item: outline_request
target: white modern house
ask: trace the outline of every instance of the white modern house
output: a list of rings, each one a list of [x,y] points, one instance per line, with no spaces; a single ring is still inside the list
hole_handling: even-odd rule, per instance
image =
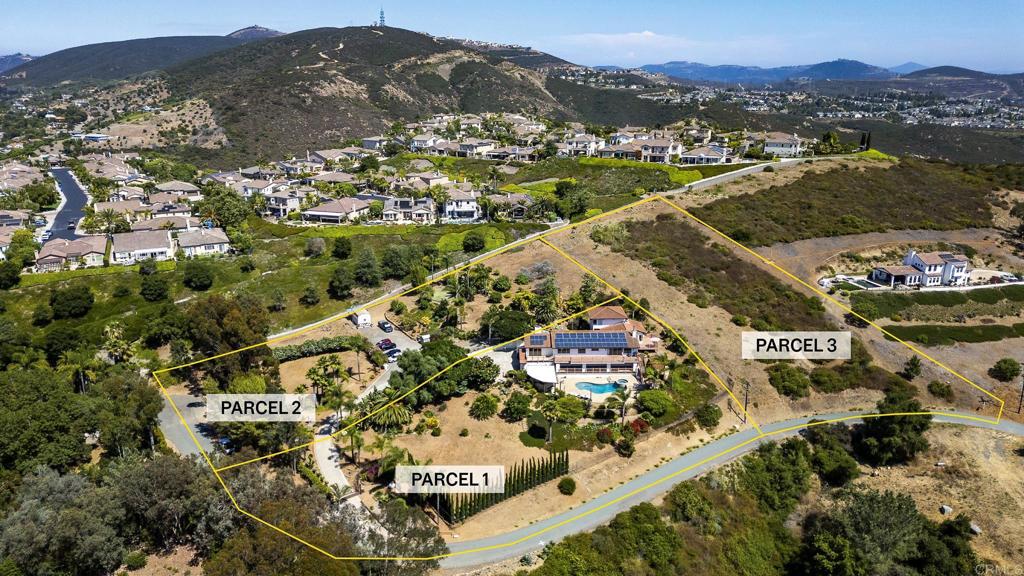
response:
[[[772,132],[767,135],[764,146],[764,154],[779,157],[796,157],[801,155],[803,151],[802,140],[795,134],[790,134],[779,132]]]
[[[570,138],[565,141],[568,156],[594,156],[600,148],[605,145],[605,141],[599,137],[589,134],[582,134]]]
[[[149,231],[137,231],[112,235],[111,262],[119,264],[129,265],[145,259],[164,260],[171,259],[174,254],[174,243],[169,230],[151,230]]]
[[[910,249],[904,258],[901,266],[884,266],[874,268],[869,277],[872,281],[894,287],[899,285],[931,287],[936,286],[959,286],[966,285],[970,278],[972,267],[967,255],[944,252],[930,252],[920,253]]]
[[[640,152],[642,161],[646,162],[665,163],[669,163],[674,156],[682,155],[683,149],[682,144],[669,139],[660,138],[641,141]]]
[[[450,222],[455,221],[470,222],[479,220],[481,216],[481,209],[478,202],[480,195],[479,191],[471,190],[451,189],[447,200],[445,201],[443,211],[445,219]]]
[[[524,370],[533,379],[544,384],[555,384],[561,375],[579,373],[609,375],[617,373],[636,374],[640,368],[639,344],[628,332],[616,330],[550,330],[545,332],[532,334],[525,337],[518,351],[516,360],[519,368]]]
[[[426,132],[424,133],[413,136],[410,140],[409,146],[411,151],[416,152],[427,149],[437,144],[447,141],[431,132]]]
[[[230,249],[230,241],[226,233],[220,228],[200,228],[180,232],[177,239],[178,245],[187,257],[192,257],[217,254],[226,254]]]

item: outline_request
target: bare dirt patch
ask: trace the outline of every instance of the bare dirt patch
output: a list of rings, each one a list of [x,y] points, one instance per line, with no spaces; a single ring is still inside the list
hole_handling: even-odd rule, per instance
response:
[[[166,110],[160,109],[149,112],[139,112],[125,121],[115,122],[102,130],[112,137],[110,141],[101,143],[99,147],[105,148],[112,145],[117,148],[145,148],[160,147],[175,144],[186,144],[202,148],[216,148],[228,143],[223,129],[218,126],[213,116],[211,109],[205,100],[192,99]]]
[[[168,553],[152,554],[148,556],[146,566],[130,573],[136,576],[182,576],[187,575],[200,576],[204,573],[201,565],[193,564],[194,552],[186,547],[178,547]]]

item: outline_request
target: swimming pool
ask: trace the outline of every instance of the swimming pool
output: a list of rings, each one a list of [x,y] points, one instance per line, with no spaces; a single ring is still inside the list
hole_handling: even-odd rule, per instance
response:
[[[594,394],[606,394],[611,393],[624,386],[629,382],[625,379],[620,379],[615,382],[605,383],[577,382],[575,385],[578,389],[590,392]]]

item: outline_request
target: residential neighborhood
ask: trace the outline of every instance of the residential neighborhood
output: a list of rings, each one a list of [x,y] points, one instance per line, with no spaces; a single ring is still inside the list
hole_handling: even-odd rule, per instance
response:
[[[1024,537],[1024,54],[1018,45],[1024,6],[1005,0],[953,7],[916,1],[882,4],[530,2],[502,5],[455,3],[136,2],[107,4],[40,0],[5,4],[0,36],[0,576],[913,576],[1018,574]]]

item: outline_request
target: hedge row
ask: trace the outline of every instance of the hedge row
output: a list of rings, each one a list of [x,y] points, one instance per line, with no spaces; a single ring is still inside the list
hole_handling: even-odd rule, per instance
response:
[[[877,292],[869,291],[861,291],[851,294],[851,301],[855,306],[859,303],[869,303],[874,305],[877,310],[876,318],[892,316],[914,305],[923,305],[951,307],[972,301],[984,304],[995,304],[1003,300],[1024,301],[1024,285],[1007,286],[960,291]]]
[[[337,336],[311,340],[295,345],[288,345],[273,349],[274,356],[280,362],[286,362],[308,357],[340,352],[363,348],[365,339],[361,336]]]
[[[927,345],[950,345],[957,342],[974,343],[998,341],[1007,338],[1024,337],[1024,323],[1018,323],[1011,326],[1003,325],[988,325],[970,326],[948,325],[930,325],[896,326],[886,327],[887,331],[897,338],[916,342]]]

